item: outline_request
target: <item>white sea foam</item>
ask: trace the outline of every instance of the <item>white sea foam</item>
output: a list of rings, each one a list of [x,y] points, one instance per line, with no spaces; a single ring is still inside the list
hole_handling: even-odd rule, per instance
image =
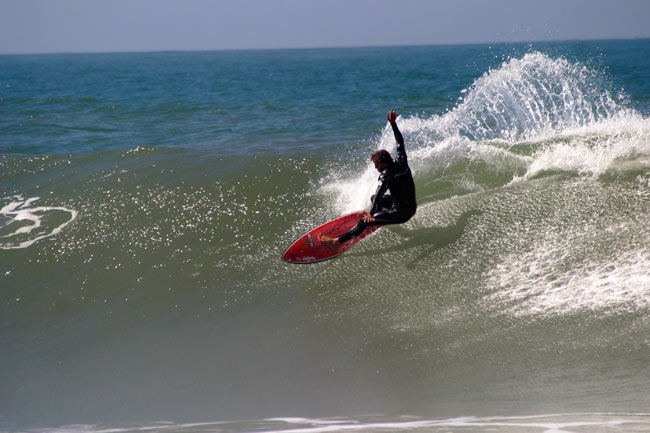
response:
[[[382,431],[445,432],[451,429],[461,429],[465,431],[493,431],[497,429],[511,429],[519,431],[527,431],[545,433],[566,433],[582,431],[586,428],[597,429],[601,431],[618,431],[623,426],[642,426],[647,427],[647,423],[643,420],[633,419],[627,419],[623,417],[597,421],[581,420],[546,420],[542,417],[522,417],[484,418],[462,417],[442,420],[424,420],[366,423],[341,423],[333,425],[319,424],[309,427],[280,430],[270,430],[274,433],[318,433],[368,431]]]
[[[26,248],[32,245],[39,240],[58,234],[77,217],[77,211],[63,207],[57,207],[43,206],[31,207],[33,202],[39,200],[39,196],[26,199],[20,195],[9,197],[10,202],[0,209],[1,224],[0,229],[3,233],[0,237],[0,249],[17,249]],[[68,214],[66,220],[60,223],[53,225],[43,225],[44,220],[49,216],[57,212],[62,212]],[[22,222],[29,222],[26,225]],[[15,230],[11,226],[16,226]]]
[[[559,315],[582,310],[603,311],[637,311],[641,309],[650,310],[650,254],[644,250],[635,250],[619,253],[615,256],[595,263],[591,262],[566,267],[564,263],[570,255],[562,241],[539,243],[535,248],[527,252],[517,252],[505,258],[488,275],[487,285],[497,288],[496,292],[486,300],[489,305],[510,305],[510,311],[516,315]]]
[[[626,169],[650,166],[650,120],[633,113],[627,113],[623,116],[604,120],[585,126],[569,129],[540,139],[547,142],[536,154],[522,179],[526,179],[545,171],[561,171],[576,172],[580,174],[598,176],[610,170],[615,170],[622,166]]]
[[[566,433],[586,431],[612,432],[625,431],[646,431],[650,423],[649,414],[601,413],[592,414],[563,414],[553,415],[486,417],[465,417],[433,419],[425,419],[414,417],[400,417],[396,419],[376,419],[372,417],[360,420],[343,419],[274,418],[253,422],[249,421],[183,424],[165,423],[157,423],[150,425],[136,425],[111,427],[102,425],[75,425],[62,428],[31,430],[36,433],[133,433],[142,431],[163,432],[173,431],[190,433],[223,431],[240,432],[252,431],[274,433],[313,433],[373,431],[394,432],[400,431],[421,432],[447,432],[451,430],[460,430],[470,432],[507,431],[524,431],[544,433]],[[255,429],[250,429],[251,423],[255,425]],[[283,423],[279,429],[277,423]]]
[[[509,173],[512,181],[525,180],[548,171],[567,171],[596,176],[621,167],[620,162],[632,160],[634,166],[650,166],[650,121],[627,107],[622,96],[614,96],[602,74],[581,64],[535,52],[503,63],[499,68],[487,71],[463,92],[464,96],[452,111],[427,118],[415,116],[398,118],[398,124],[405,137],[409,161],[416,180],[428,182],[446,174],[457,161],[480,162],[496,173]],[[375,189],[377,173],[369,162],[361,175],[339,176],[323,185],[338,196],[337,211],[346,212],[367,207],[368,198]],[[394,153],[395,144],[391,128],[387,124],[377,141],[377,149],[384,148]],[[471,190],[480,190],[483,185],[475,184]]]

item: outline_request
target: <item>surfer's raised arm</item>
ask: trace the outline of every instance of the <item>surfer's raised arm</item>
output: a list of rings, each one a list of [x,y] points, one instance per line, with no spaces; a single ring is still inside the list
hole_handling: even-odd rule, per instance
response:
[[[395,138],[398,144],[397,151],[398,154],[397,159],[402,159],[406,162],[406,153],[404,145],[404,140],[400,130],[397,126],[396,121],[398,114],[394,110],[390,110],[387,116],[387,119],[391,126],[393,130]]]

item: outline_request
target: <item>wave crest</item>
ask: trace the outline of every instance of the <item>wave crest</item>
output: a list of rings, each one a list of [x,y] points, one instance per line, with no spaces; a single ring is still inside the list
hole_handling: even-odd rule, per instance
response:
[[[620,159],[635,160],[628,168],[648,165],[647,158],[650,153],[650,121],[630,108],[623,95],[612,91],[604,74],[599,71],[563,58],[552,58],[540,52],[534,52],[505,62],[498,68],[487,71],[462,93],[455,108],[443,114],[424,118],[418,116],[399,118],[398,123],[405,137],[411,165],[416,179],[419,199],[439,199],[505,185],[513,181],[524,180],[549,172],[565,171],[598,176],[615,166]],[[362,175],[342,180],[326,181],[326,187],[338,194],[338,211],[345,212],[363,207],[375,186],[376,173],[369,163]],[[393,133],[387,125],[377,141],[377,148],[395,149]]]

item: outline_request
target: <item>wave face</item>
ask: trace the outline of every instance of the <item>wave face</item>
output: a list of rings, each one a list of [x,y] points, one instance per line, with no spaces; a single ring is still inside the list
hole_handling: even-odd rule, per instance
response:
[[[427,431],[511,429],[579,431],[647,428],[650,379],[650,152],[649,86],[639,74],[650,56],[630,57],[628,49],[650,53],[648,41],[539,46],[453,47],[266,52],[80,56],[71,67],[124,78],[112,89],[56,90],[57,98],[28,94],[17,77],[9,80],[17,94],[2,94],[15,116],[0,125],[6,134],[0,161],[0,426],[3,430],[86,431]],[[396,149],[390,128],[377,119],[377,101],[387,104],[375,87],[384,76],[381,88],[405,107],[397,122],[405,137],[419,201],[418,214],[405,225],[383,228],[335,260],[311,266],[291,266],[279,260],[282,250],[305,231],[340,214],[367,206],[378,176],[366,157],[377,148]],[[80,103],[80,123],[96,123],[97,131],[51,133],[42,117],[33,131],[18,128],[22,111],[45,116],[41,103],[73,116]],[[161,107],[173,99],[162,117],[168,135],[162,145],[154,145],[156,124],[146,106]],[[195,61],[197,91],[174,72],[189,60]],[[219,111],[229,126],[186,128]],[[156,92],[157,64],[173,82]],[[406,67],[394,78],[386,58],[399,58]],[[59,57],[24,60],[55,69]],[[49,131],[55,153],[43,152],[47,142],[42,128]],[[268,121],[286,112],[301,122]],[[346,126],[322,120],[346,116]],[[597,51],[606,67],[589,63]],[[21,60],[3,60],[11,72]],[[95,109],[115,102],[116,110]],[[210,88],[207,79],[225,80]],[[204,75],[214,67],[223,73]]]

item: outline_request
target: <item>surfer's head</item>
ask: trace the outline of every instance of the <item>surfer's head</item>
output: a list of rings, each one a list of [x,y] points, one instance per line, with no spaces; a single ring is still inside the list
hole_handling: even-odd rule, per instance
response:
[[[389,152],[383,149],[375,152],[371,155],[371,160],[374,164],[376,169],[381,172],[387,168],[393,161],[391,156]]]

